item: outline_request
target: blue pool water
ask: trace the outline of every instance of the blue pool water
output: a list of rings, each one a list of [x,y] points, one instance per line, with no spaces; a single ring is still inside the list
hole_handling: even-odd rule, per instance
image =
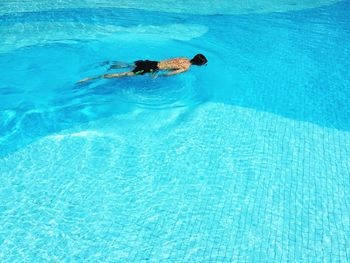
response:
[[[60,1],[53,4],[44,0],[35,2],[14,0],[0,3],[0,212],[0,262],[83,261],[136,262],[349,262],[350,255],[350,2],[321,0],[302,3],[287,0],[272,4],[264,0],[239,4],[221,0],[214,6],[208,1],[166,1],[150,4],[143,1]],[[153,79],[147,76],[97,81],[82,85],[75,84],[80,79],[105,73],[107,67],[100,62],[111,60],[130,62],[139,59],[159,60],[179,56],[192,56],[198,53],[206,54],[209,62],[207,67],[195,67],[185,74],[167,78]]]

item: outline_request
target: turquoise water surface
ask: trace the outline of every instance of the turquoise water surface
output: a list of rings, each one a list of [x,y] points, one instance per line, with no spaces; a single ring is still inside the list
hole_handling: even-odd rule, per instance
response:
[[[303,4],[285,0],[274,4],[267,1],[240,3],[222,0],[214,7],[211,1],[179,1],[175,4],[170,1],[148,4],[143,1],[61,1],[56,3],[12,0],[0,4],[0,210],[0,262],[287,262],[349,262],[350,256],[350,1],[307,1]],[[103,61],[121,61],[130,62],[140,59],[160,60],[180,56],[191,57],[198,53],[204,53],[209,61],[207,67],[194,67],[188,72],[174,77],[153,79],[148,76],[97,81],[81,85],[75,84],[79,79],[106,73],[108,67]]]

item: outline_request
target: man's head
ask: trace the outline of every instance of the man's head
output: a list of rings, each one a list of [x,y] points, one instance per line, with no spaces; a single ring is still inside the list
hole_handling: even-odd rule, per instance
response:
[[[196,55],[190,60],[191,64],[200,66],[206,64],[207,62],[207,60],[205,56],[201,54],[198,54]]]

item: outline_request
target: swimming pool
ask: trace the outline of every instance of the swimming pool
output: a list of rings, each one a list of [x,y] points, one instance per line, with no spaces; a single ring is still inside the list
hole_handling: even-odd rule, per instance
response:
[[[0,262],[84,261],[138,262],[350,262],[350,73],[350,1],[306,1],[302,4],[292,1],[249,1],[238,4],[223,0],[214,5],[212,1],[167,1],[148,3],[141,1],[120,1],[113,3],[102,1],[12,1],[0,3],[0,122]],[[209,61],[207,67],[198,67],[185,74],[168,78],[153,79],[146,76],[127,79],[102,80],[84,85],[75,85],[79,79],[104,73],[107,68],[100,63],[107,60],[132,61],[139,59],[163,59],[179,56],[192,56],[198,53],[204,53]]]

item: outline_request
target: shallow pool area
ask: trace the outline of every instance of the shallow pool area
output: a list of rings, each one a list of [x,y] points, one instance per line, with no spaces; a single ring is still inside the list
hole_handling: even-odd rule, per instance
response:
[[[306,1],[302,4],[290,1],[249,1],[239,4],[221,0],[214,10],[209,0],[198,3],[196,16],[191,9],[195,1],[180,1],[173,5],[168,1],[146,5],[143,1],[120,1],[113,3],[102,1],[61,1],[55,4],[44,1],[11,1],[0,4],[0,124],[0,262],[76,261],[97,262],[350,262],[350,107],[350,59],[350,1]],[[191,57],[199,52],[208,57],[207,67],[194,67],[188,72],[174,77],[153,79],[148,76],[121,79],[101,80],[81,85],[75,84],[79,79],[106,73],[108,66],[103,62],[112,60],[130,62],[139,59],[163,59],[179,56]]]

